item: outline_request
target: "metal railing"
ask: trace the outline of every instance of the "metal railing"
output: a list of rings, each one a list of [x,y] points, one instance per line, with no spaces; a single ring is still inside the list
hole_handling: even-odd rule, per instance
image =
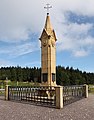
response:
[[[63,89],[63,101],[64,105],[66,105],[81,99],[85,97],[84,95],[85,93],[84,85],[74,85],[72,86],[64,86]]]
[[[5,96],[5,89],[0,89],[0,100],[4,100]]]
[[[5,94],[5,89],[0,89],[0,96],[4,96]]]
[[[67,86],[12,86],[6,85],[5,90],[5,100],[10,100],[23,102],[24,101],[32,104],[33,103],[37,104],[38,105],[43,105],[47,106],[52,107],[52,106],[60,109],[61,108],[63,108],[63,106],[74,102],[83,98],[88,98],[88,85],[83,85]]]
[[[45,86],[18,86],[12,87],[14,86],[9,86],[8,90],[9,92],[9,100],[19,101],[23,101],[33,103],[47,105],[55,106],[56,102],[55,104],[56,99],[55,101],[56,98],[55,87],[51,87],[47,86],[49,87]]]

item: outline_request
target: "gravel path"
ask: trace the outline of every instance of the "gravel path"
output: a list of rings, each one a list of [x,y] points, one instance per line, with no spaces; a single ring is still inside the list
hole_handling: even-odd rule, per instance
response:
[[[94,95],[91,94],[90,96],[89,94],[89,98],[86,98],[71,104],[66,106],[62,109],[59,110],[59,109],[43,107],[39,106],[34,106],[34,105],[18,103],[9,101],[0,100],[0,120],[94,120]]]

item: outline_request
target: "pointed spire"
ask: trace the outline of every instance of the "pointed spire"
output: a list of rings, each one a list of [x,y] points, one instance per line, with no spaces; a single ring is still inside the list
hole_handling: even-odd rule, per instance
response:
[[[53,36],[56,42],[56,39],[57,41],[56,36],[54,30],[52,27],[49,14],[49,9],[53,7],[48,5],[51,5],[49,4],[46,5],[48,6],[43,8],[47,9],[47,14],[44,28],[40,38],[38,39],[42,40],[42,37],[46,35],[46,36],[50,37]]]
[[[52,27],[50,20],[50,17],[48,12],[47,15],[45,25],[44,29],[46,29],[46,31],[53,30]]]

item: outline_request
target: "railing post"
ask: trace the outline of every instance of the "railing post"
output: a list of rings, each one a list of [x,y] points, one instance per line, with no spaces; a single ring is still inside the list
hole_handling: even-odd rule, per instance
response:
[[[84,87],[84,94],[85,98],[88,98],[88,85],[85,84]]]
[[[63,87],[61,86],[56,86],[55,91],[56,89],[56,108],[60,109],[63,108]]]
[[[9,85],[6,85],[5,88],[5,100],[9,100]]]

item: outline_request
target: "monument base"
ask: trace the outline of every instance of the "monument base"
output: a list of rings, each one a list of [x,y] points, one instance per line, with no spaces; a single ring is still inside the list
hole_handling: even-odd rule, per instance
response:
[[[38,94],[44,97],[53,97],[55,94],[55,87],[57,86],[56,83],[51,84],[51,85],[47,83],[41,83],[41,85],[39,86],[43,87],[43,89],[38,91],[39,93]]]
[[[42,81],[41,86],[52,86],[50,87],[54,86],[57,86],[56,82],[51,83],[43,82]]]

